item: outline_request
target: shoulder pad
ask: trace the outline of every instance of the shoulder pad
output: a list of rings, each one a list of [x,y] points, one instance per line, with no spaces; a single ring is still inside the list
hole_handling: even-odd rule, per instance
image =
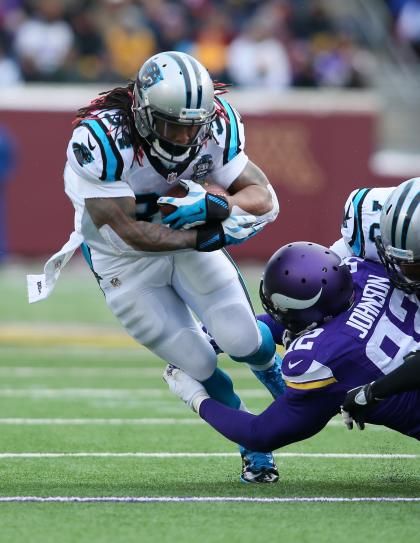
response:
[[[282,364],[282,372],[287,386],[295,389],[308,390],[320,388],[324,387],[336,382],[331,368],[317,361],[312,358],[300,353],[287,353]]]
[[[121,128],[119,112],[110,111],[108,112],[101,112],[91,118],[83,119],[74,131],[67,152],[69,163],[77,173],[86,178],[109,182],[121,180],[132,164],[134,158],[134,154],[129,134]]]

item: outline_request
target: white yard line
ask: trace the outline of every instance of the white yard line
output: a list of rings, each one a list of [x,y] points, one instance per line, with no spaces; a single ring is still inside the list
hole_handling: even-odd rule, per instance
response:
[[[179,459],[188,458],[206,458],[215,457],[222,458],[237,457],[238,452],[214,452],[212,453],[204,452],[119,452],[27,452],[17,453],[5,452],[0,454],[0,459],[15,458],[32,458],[36,459],[51,458],[134,458],[175,458]],[[275,453],[276,458],[292,458],[357,459],[420,459],[420,454],[385,454],[363,453]]]
[[[281,498],[277,497],[271,498],[225,496],[190,496],[186,497],[182,496],[163,496],[159,497],[141,496],[119,496],[115,497],[111,496],[90,497],[68,496],[51,496],[47,497],[39,496],[4,496],[0,498],[0,502],[12,503],[17,502],[54,503],[145,503],[181,503],[190,502],[213,503],[237,502],[242,503],[263,503],[267,504],[272,503],[344,503],[375,502],[385,503],[414,502],[420,502],[420,497],[322,497],[315,496],[313,497],[287,497]]]
[[[163,398],[172,397],[169,391],[162,384],[162,388],[135,389],[97,388],[43,388],[39,387],[23,388],[10,388],[8,387],[0,388],[0,397],[35,398],[57,398],[61,399],[66,398],[120,398],[124,399],[133,397],[140,398],[144,397],[149,398]],[[248,398],[267,398],[267,392],[263,389],[244,389],[240,391],[241,397]]]
[[[162,363],[153,367],[141,367],[135,368],[131,367],[99,368],[73,367],[0,367],[0,377],[5,378],[9,377],[18,378],[30,378],[34,377],[39,378],[68,377],[88,378],[91,377],[115,378],[122,377],[132,378],[136,377],[141,378],[161,378],[165,364]],[[238,378],[247,378],[255,380],[255,377],[249,369],[245,368],[231,368],[227,370],[231,375]]]
[[[194,425],[203,424],[204,422],[200,417],[193,418],[0,418],[0,425],[8,425],[12,426],[16,425],[57,426],[83,426],[106,425],[114,426],[135,425]]]

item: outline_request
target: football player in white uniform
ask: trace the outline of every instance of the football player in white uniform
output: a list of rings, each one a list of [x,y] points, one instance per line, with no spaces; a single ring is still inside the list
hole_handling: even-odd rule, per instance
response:
[[[385,201],[396,187],[387,187],[383,188],[361,188],[353,190],[347,198],[344,208],[343,220],[341,228],[342,237],[330,247],[343,258],[350,256],[355,256],[371,260],[378,261],[379,259],[375,243],[375,238],[379,232],[379,227],[381,211]]]
[[[66,245],[47,262],[44,275],[28,277],[30,302],[45,298],[52,290],[62,267],[80,244],[105,296],[108,305],[130,336],[167,362],[180,368],[202,383],[211,396],[237,409],[244,405],[235,393],[229,376],[216,367],[217,356],[192,314],[199,318],[223,350],[235,360],[246,363],[276,398],[283,390],[280,363],[270,331],[264,323],[257,323],[237,268],[224,250],[225,246],[244,242],[276,218],[279,209],[276,196],[264,173],[244,153],[244,129],[240,116],[230,104],[220,96],[225,90],[225,85],[213,84],[206,69],[190,55],[177,52],[164,52],[151,57],[140,69],[135,82],[107,92],[79,111],[68,147],[65,171],[65,190],[75,207],[75,231]],[[254,453],[242,448],[243,468],[242,481],[273,482],[279,477],[271,454]],[[211,197],[202,187],[204,180],[218,184],[228,191],[228,196]],[[170,188],[181,182],[189,190],[187,198],[164,197]],[[170,202],[177,210],[162,221],[158,206]]]
[[[409,295],[415,295],[420,304],[420,178],[413,178],[402,183],[396,188],[389,189],[389,194],[381,206],[379,228],[375,228],[375,247],[377,251],[377,255],[386,268],[391,283],[398,289]],[[420,350],[417,349],[406,356],[403,364],[390,373],[374,381],[350,390],[343,403],[342,410],[343,419],[348,428],[352,429],[355,421],[359,429],[364,429],[364,421],[373,407],[380,401],[393,395],[412,390],[418,390],[420,386]],[[406,308],[401,308],[399,316],[400,320],[404,320],[407,314]],[[385,191],[385,189],[372,189],[378,191]]]

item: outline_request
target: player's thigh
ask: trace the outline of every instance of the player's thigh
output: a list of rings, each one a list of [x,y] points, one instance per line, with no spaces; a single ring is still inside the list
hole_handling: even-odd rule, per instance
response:
[[[175,259],[173,283],[177,291],[180,295],[193,310],[211,333],[220,347],[229,354],[240,357],[253,353],[257,350],[261,341],[261,337],[246,289],[240,278],[237,268],[223,251],[210,253],[179,254]]]
[[[163,273],[160,285],[157,275],[150,275],[150,271],[144,276],[137,270],[137,274],[131,274],[130,281],[126,277],[117,288],[105,289],[105,295],[107,304],[126,330],[135,340],[143,345],[165,361],[183,369],[196,379],[205,380],[214,372],[217,360],[214,351],[205,338],[185,303],[166,281]]]

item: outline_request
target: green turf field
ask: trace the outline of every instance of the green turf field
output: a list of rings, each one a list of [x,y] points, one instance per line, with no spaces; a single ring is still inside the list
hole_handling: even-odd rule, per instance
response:
[[[384,429],[369,426],[365,432],[347,432],[337,418],[318,436],[275,453],[281,473],[280,483],[268,487],[239,484],[240,460],[237,447],[218,435],[169,393],[161,377],[164,363],[126,337],[107,309],[92,277],[71,263],[63,272],[55,293],[48,300],[31,306],[26,305],[23,268],[14,266],[0,271],[2,290],[0,309],[0,542],[115,542],[148,541],[161,543],[187,541],[240,543],[257,542],[393,541],[418,542],[420,525],[420,452],[418,442]],[[251,410],[257,412],[269,404],[270,396],[247,369],[220,357],[221,365],[231,373],[238,391]],[[257,284],[255,272],[245,273],[255,298]],[[25,502],[30,498],[50,498],[57,501]]]

